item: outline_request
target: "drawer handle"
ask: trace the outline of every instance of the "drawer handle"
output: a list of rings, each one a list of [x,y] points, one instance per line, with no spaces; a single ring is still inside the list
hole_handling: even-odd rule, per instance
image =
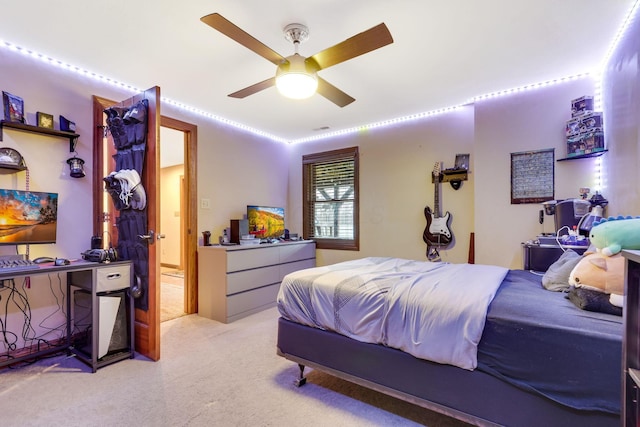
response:
[[[107,279],[110,280],[118,279],[122,276],[121,275],[120,273],[111,273],[107,275]]]

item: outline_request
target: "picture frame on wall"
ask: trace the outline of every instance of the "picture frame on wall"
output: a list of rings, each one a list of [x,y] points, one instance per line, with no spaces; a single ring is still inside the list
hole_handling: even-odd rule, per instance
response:
[[[554,199],[554,168],[555,148],[531,151],[511,153],[511,204],[535,204],[540,203]]]
[[[455,167],[453,167],[457,170],[469,170],[470,154],[456,154],[455,163]]]
[[[10,122],[25,123],[24,108],[24,103],[23,99],[17,96],[3,90],[4,116],[5,120]]]
[[[53,129],[54,127],[54,120],[53,115],[45,113],[39,112],[36,113],[37,119],[37,123],[38,127]]]

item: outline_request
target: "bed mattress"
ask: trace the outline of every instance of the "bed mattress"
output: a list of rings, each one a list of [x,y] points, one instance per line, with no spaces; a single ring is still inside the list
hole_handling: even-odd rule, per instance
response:
[[[578,308],[566,298],[564,293],[547,291],[541,285],[541,277],[528,271],[510,270],[489,307],[482,338],[478,347],[478,369],[526,390],[533,391],[572,408],[601,411],[619,414],[621,401],[622,317],[608,314],[585,311]]]
[[[504,268],[491,265],[439,263],[384,257],[369,257],[356,260],[294,272],[283,278],[278,295],[277,302],[280,313],[286,318],[306,325],[337,332],[360,341],[384,345],[404,351],[416,357],[472,370],[477,367],[477,350],[489,305],[508,271]]]
[[[599,411],[614,414],[620,414],[622,330],[622,317],[580,310],[567,299],[564,294],[545,290],[541,285],[541,276],[527,271],[511,270],[506,275],[499,286],[486,312],[486,320],[477,349],[477,370],[522,389],[575,409]],[[324,309],[311,304],[305,309],[311,314]],[[286,315],[281,311],[283,317],[295,321]]]

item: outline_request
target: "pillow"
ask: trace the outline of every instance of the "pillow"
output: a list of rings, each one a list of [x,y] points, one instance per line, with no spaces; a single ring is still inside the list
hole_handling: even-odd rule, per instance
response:
[[[569,290],[570,286],[568,281],[570,274],[573,269],[581,259],[581,255],[571,249],[567,249],[547,270],[543,276],[542,280],[542,284],[545,289],[552,291],[565,291]]]
[[[610,294],[584,288],[578,288],[571,286],[569,291],[566,297],[575,305],[579,308],[588,311],[605,313],[622,316],[622,308],[611,304],[610,299]]]

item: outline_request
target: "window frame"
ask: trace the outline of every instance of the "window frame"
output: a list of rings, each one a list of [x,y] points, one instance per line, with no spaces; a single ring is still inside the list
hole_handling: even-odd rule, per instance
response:
[[[357,146],[352,147],[311,154],[303,155],[302,161],[303,189],[303,237],[306,239],[312,238],[316,243],[316,249],[352,250],[359,251],[359,150]],[[310,204],[309,196],[311,193],[311,185],[313,184],[312,171],[312,166],[316,164],[339,161],[340,160],[345,160],[353,161],[354,169],[353,185],[354,187],[353,210],[353,239],[335,239],[319,238],[312,235],[314,219]]]

